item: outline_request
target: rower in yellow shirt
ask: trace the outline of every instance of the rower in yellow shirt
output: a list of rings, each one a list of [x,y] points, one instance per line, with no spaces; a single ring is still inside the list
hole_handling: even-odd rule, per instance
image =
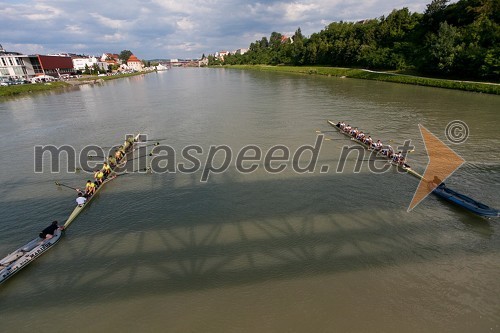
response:
[[[100,185],[101,185],[104,179],[104,174],[101,170],[97,169],[96,168],[94,175],[95,180],[99,186]]]
[[[89,198],[90,197],[95,193],[96,189],[96,185],[90,180],[88,180],[85,187],[85,197]]]
[[[112,170],[110,166],[109,167],[108,163],[104,162],[103,164],[102,171],[104,175],[104,178],[107,178],[110,174]]]

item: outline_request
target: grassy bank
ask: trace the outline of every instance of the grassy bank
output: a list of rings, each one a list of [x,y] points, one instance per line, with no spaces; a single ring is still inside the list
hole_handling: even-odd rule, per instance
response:
[[[452,89],[500,95],[500,84],[476,82],[453,80],[430,78],[393,73],[379,72],[375,72],[358,69],[330,67],[319,67],[307,66],[303,67],[293,66],[275,66],[253,65],[232,65],[225,68],[247,69],[265,71],[281,72],[331,76],[373,80],[424,86]]]
[[[131,73],[109,76],[104,76],[100,77],[96,76],[86,76],[76,80],[71,80],[66,82],[62,81],[47,83],[30,84],[7,86],[0,86],[0,98],[5,97],[17,96],[52,90],[67,88],[77,85],[86,84],[91,84],[108,80],[111,80],[150,73],[152,72],[138,72],[136,73]]]
[[[65,82],[53,82],[51,83],[46,83],[28,84],[8,86],[0,86],[0,97],[5,97],[29,94],[37,92],[47,91],[57,89],[70,86]]]

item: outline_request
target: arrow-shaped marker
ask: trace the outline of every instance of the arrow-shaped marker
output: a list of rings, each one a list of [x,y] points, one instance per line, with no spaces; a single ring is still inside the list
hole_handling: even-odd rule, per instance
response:
[[[465,162],[465,160],[451,149],[423,126],[419,124],[419,128],[422,136],[429,161],[422,179],[421,180],[412,200],[408,208],[408,212],[410,211],[433,191],[434,187],[443,182]],[[433,186],[431,184],[436,179],[438,183]]]

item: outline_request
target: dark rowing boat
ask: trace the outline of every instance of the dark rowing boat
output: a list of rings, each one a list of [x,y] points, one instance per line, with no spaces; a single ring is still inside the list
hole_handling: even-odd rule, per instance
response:
[[[500,211],[496,209],[490,207],[467,196],[457,192],[449,188],[444,184],[442,184],[433,190],[433,195],[434,194],[443,199],[453,203],[474,213],[480,216],[489,217],[500,217]]]

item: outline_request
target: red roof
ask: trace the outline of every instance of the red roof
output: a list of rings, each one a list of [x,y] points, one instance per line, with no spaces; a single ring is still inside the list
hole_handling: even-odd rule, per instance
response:
[[[141,62],[136,56],[132,54],[129,58],[127,62],[127,63],[132,62]]]

